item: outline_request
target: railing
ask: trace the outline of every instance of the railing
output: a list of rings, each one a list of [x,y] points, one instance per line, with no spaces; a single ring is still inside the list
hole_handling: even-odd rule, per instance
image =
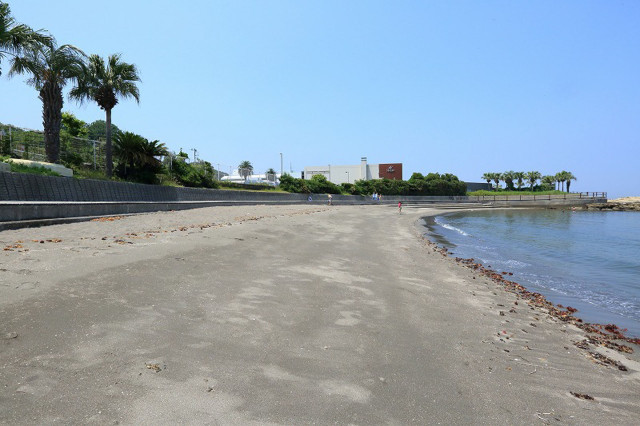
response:
[[[46,151],[44,139],[44,133],[41,131],[0,124],[0,155],[13,156],[28,160],[42,161],[46,161]],[[104,142],[74,137],[64,134],[60,134],[60,159],[65,162],[77,165],[82,165],[96,169],[104,167],[104,163],[105,151]]]
[[[538,195],[496,195],[474,196],[468,196],[469,200],[484,201],[527,201],[560,200],[583,199],[588,199],[607,198],[607,192],[580,192],[578,193],[550,194]]]

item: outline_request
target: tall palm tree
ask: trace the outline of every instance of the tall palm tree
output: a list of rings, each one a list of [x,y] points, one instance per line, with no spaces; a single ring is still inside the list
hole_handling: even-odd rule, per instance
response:
[[[93,55],[89,57],[88,63],[78,81],[78,85],[70,91],[70,97],[81,103],[85,100],[93,100],[106,112],[106,125],[107,123],[105,152],[106,156],[106,173],[108,177],[112,176],[113,167],[112,152],[111,111],[119,101],[118,98],[133,98],[139,103],[139,90],[136,84],[140,79],[135,65],[122,62],[120,54],[109,55],[106,62],[98,55]]]
[[[546,175],[541,177],[541,182],[547,186],[555,189],[555,185],[556,181],[555,176],[551,175]]]
[[[537,171],[530,171],[525,174],[526,178],[530,185],[530,190],[533,191],[536,183],[540,178],[541,180],[541,173]]]
[[[505,182],[506,186],[507,189],[512,190],[514,189],[514,185],[515,173],[514,171],[507,171],[501,174],[502,178]]]
[[[52,38],[44,33],[43,30],[34,31],[26,25],[22,24],[17,24],[11,15],[10,6],[6,3],[0,1],[0,63],[6,55],[17,56],[21,55],[24,51],[33,49],[40,45],[48,44],[52,42]]]
[[[518,172],[514,172],[514,178],[515,178],[517,182],[517,186],[518,190],[520,190],[523,184],[525,177],[526,177],[524,172],[520,171]]]
[[[490,172],[487,172],[483,174],[482,177],[483,180],[486,180],[487,184],[491,184],[491,182],[493,179],[492,175],[494,174]]]
[[[25,50],[22,55],[13,58],[9,75],[24,74],[29,74],[28,84],[34,86],[39,92],[39,97],[43,104],[43,118],[45,149],[48,161],[54,163],[59,160],[60,135],[63,101],[62,90],[69,80],[76,81],[81,73],[84,62],[84,52],[69,44],[58,47],[54,39],[48,44],[36,45],[33,49]]]
[[[577,178],[570,172],[563,171],[565,182],[566,180],[566,192],[570,192],[570,185],[572,180],[577,180]]]
[[[246,182],[249,176],[251,176],[253,172],[253,167],[250,161],[244,161],[241,162],[238,166],[238,171],[239,175],[243,177],[245,181]]]
[[[495,190],[498,191],[496,190],[500,189],[500,181],[502,178],[502,177],[501,173],[497,173],[493,172],[495,173],[491,173],[492,179],[495,183]]]
[[[560,190],[564,192],[564,183],[566,180],[565,175],[566,177],[566,173],[567,172],[564,171],[556,173],[555,177],[557,182],[560,184]]]

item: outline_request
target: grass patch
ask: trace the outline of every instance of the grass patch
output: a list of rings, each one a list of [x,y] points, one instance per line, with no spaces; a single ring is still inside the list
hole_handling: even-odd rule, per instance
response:
[[[24,173],[40,175],[53,176],[62,176],[56,172],[41,166],[34,167],[21,164],[16,164],[8,160],[8,164],[10,164],[11,172],[18,173]]]
[[[72,168],[74,173],[74,178],[83,179],[108,180],[104,171],[85,168],[78,167],[80,168]]]

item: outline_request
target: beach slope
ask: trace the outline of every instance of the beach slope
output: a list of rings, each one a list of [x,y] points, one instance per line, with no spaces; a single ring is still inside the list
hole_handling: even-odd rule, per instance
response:
[[[442,255],[423,239],[420,218],[438,211],[426,208],[405,208],[402,213],[389,206],[255,206],[211,208],[140,215],[98,221],[1,232],[0,337],[0,424],[174,424],[179,423],[220,424],[635,424],[640,415],[640,369],[635,361],[612,351],[606,355],[618,359],[628,371],[600,364],[575,344],[585,339],[582,331],[532,308],[490,280]]]

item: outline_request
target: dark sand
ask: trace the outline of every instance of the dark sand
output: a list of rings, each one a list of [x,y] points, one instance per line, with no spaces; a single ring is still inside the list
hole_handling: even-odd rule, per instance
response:
[[[628,372],[601,365],[573,344],[584,339],[584,332],[530,307],[494,283],[437,252],[422,237],[418,219],[437,210],[405,208],[400,216],[395,208],[385,206],[281,207],[254,206],[213,208],[132,216],[113,221],[80,223],[0,232],[0,294],[0,424],[463,424],[636,424],[640,415],[640,364],[624,355],[602,347],[596,350],[626,365]],[[593,400],[580,399],[571,393],[589,395]]]

